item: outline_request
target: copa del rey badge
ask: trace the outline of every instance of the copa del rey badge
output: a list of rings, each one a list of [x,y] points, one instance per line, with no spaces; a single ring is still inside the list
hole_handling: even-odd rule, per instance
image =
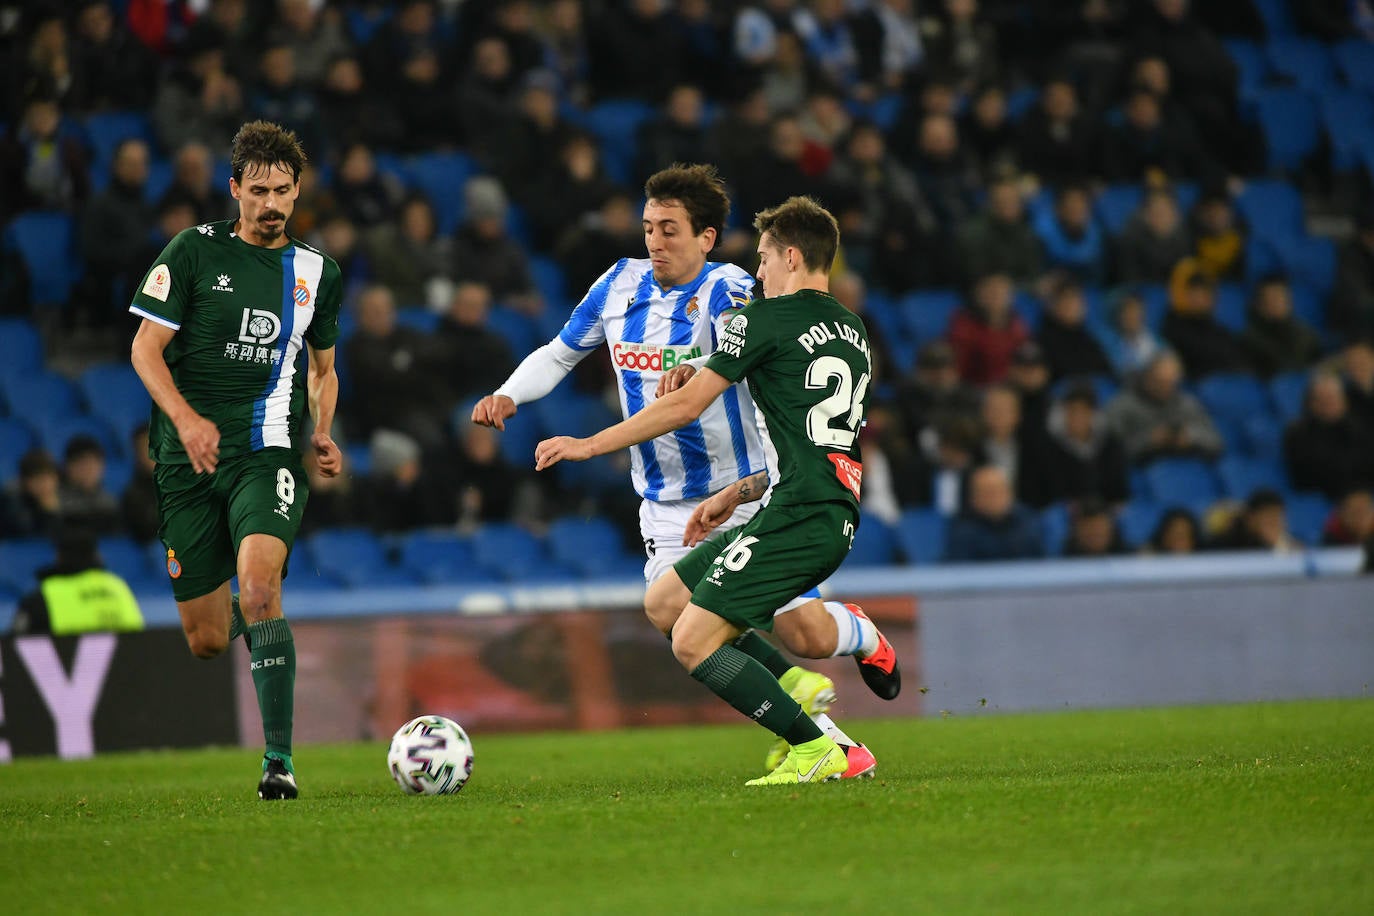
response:
[[[862,464],[854,461],[846,456],[834,453],[827,456],[836,467],[836,476],[840,483],[853,494],[856,499],[860,498],[860,494],[862,475]]]

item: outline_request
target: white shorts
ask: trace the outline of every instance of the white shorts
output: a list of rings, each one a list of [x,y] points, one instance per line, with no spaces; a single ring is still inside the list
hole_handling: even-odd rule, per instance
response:
[[[668,571],[694,548],[682,545],[683,533],[692,514],[704,498],[663,502],[643,500],[640,509],[640,529],[647,556],[644,572],[646,584],[651,584]],[[761,500],[739,505],[728,521],[717,530],[717,534],[728,532],[745,524],[763,507]],[[806,594],[793,599],[777,610],[775,614],[784,613],[802,605],[819,596],[819,591],[814,589]]]

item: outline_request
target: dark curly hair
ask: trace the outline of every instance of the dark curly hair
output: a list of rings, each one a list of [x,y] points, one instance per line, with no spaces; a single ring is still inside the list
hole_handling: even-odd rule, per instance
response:
[[[677,163],[652,175],[646,182],[644,189],[646,199],[680,204],[688,213],[693,234],[700,235],[708,228],[714,228],[718,236],[722,233],[730,211],[730,199],[723,180],[714,166],[709,164],[685,164]]]
[[[232,178],[241,184],[246,170],[253,170],[257,167],[269,168],[280,165],[292,172],[293,182],[298,182],[307,157],[295,133],[277,124],[263,120],[256,120],[245,124],[238,130],[232,142],[231,155]]]

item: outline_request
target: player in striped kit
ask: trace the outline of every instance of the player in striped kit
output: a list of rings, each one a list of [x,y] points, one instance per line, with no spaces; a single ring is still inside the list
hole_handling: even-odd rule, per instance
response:
[[[729,198],[715,168],[708,165],[677,166],[656,173],[646,182],[643,221],[648,259],[620,259],[592,286],[557,337],[528,356],[497,391],[478,402],[472,413],[473,422],[502,429],[520,405],[547,395],[588,353],[605,343],[618,379],[622,412],[628,419],[670,388],[666,375],[681,364],[705,364],[733,316],[752,299],[753,277],[738,267],[706,260],[729,215]],[[695,509],[708,497],[728,487],[758,489],[777,479],[776,456],[759,428],[747,384],[732,385],[688,426],[631,449],[633,483],[641,498],[640,525],[647,552],[645,582],[652,584],[689,551],[684,534]],[[892,648],[857,606],[822,601],[814,589],[778,608],[773,628],[787,649],[802,657],[855,656],[866,683],[879,695],[891,700],[900,688],[900,674]],[[760,661],[809,714],[834,729],[825,713],[835,698],[833,683],[824,675],[791,665],[762,637],[750,630],[740,637],[736,647]],[[870,752],[833,730],[851,749],[850,776],[870,774],[876,764]],[[761,504],[747,493],[727,523],[730,531],[751,519]],[[649,615],[652,622],[667,635],[676,621]],[[785,744],[770,751],[769,763],[787,752]]]

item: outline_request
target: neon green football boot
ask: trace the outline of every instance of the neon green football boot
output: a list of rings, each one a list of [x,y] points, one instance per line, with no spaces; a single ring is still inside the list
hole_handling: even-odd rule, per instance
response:
[[[843,749],[827,735],[792,747],[782,763],[767,775],[748,781],[746,786],[779,785],[793,785],[839,779],[848,767],[848,761]]]
[[[779,678],[779,683],[800,706],[807,715],[812,717],[827,712],[836,701],[833,680],[822,674],[795,665]],[[765,759],[765,767],[770,773],[782,763],[791,748],[779,737],[771,747]]]

